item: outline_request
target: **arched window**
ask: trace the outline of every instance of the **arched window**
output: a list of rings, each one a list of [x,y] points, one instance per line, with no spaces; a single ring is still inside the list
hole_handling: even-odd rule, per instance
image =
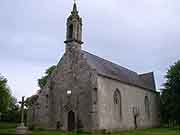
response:
[[[69,29],[69,31],[68,36],[69,34],[68,38],[71,39],[73,38],[73,24],[70,24]]]
[[[150,119],[150,105],[149,101],[148,96],[145,96],[144,102],[145,106],[145,113],[147,118]]]
[[[117,89],[116,89],[113,95],[114,103],[114,113],[115,119],[120,120],[121,120],[122,116],[120,115],[122,115],[122,111],[121,107],[122,109],[121,95],[120,91]]]

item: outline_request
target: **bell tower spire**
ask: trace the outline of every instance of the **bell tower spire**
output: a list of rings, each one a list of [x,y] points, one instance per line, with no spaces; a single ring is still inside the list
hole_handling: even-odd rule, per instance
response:
[[[73,48],[80,49],[81,49],[81,45],[83,44],[82,39],[82,19],[79,15],[78,13],[76,1],[74,0],[73,9],[71,12],[70,16],[68,17],[66,27],[67,25],[66,40],[63,42],[66,43],[66,52],[69,49]]]
[[[76,13],[78,14],[76,2],[76,0],[74,0],[73,11],[71,12]]]

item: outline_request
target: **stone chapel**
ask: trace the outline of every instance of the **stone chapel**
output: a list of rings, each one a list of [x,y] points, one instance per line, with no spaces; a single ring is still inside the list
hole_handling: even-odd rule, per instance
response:
[[[50,129],[56,129],[68,131],[77,130],[84,130],[88,131],[97,130],[101,130],[114,131],[131,129],[136,128],[148,128],[160,126],[159,101],[159,94],[156,90],[153,72],[142,74],[138,74],[135,72],[85,51],[81,49],[83,44],[82,37],[82,18],[79,16],[76,3],[74,3],[72,12],[71,13],[67,20],[67,30],[65,44],[65,52],[53,73],[48,79],[47,85],[31,98],[30,106],[28,108],[28,126],[30,127]]]

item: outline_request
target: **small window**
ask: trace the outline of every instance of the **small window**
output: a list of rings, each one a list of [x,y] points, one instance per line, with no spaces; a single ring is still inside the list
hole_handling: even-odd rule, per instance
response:
[[[49,97],[47,93],[46,98],[46,103],[47,105],[49,101],[48,97]]]
[[[93,93],[93,104],[97,104],[97,97],[98,99],[97,94],[97,88],[94,88]]]
[[[114,94],[114,104],[118,104],[118,95],[116,94]]]
[[[150,105],[149,101],[148,96],[145,96],[144,102],[145,106],[145,113],[148,119],[150,119]]]
[[[79,39],[79,25],[77,25],[77,39]]]
[[[121,120],[121,118],[122,116],[121,117],[122,113],[121,111],[122,111],[121,107],[122,109],[122,105],[121,101],[122,103],[121,98],[121,94],[119,90],[117,89],[116,89],[113,96],[114,100],[113,98],[114,102],[114,111],[115,115],[114,113],[115,119],[120,120]]]
[[[67,90],[67,95],[71,95],[72,93],[72,91],[71,90]]]
[[[69,35],[68,33],[69,37],[68,35],[69,39],[72,39],[73,37],[73,25],[72,23],[69,27]]]

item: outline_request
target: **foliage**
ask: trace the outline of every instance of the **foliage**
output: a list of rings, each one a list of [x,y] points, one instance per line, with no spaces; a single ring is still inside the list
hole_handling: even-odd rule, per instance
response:
[[[10,104],[11,99],[11,95],[10,90],[7,84],[7,79],[0,75],[0,111],[1,113],[7,111]]]
[[[18,127],[17,126],[17,124],[15,123],[10,123],[4,122],[0,122],[0,129],[10,129]]]
[[[43,75],[42,78],[38,79],[38,84],[41,89],[47,84],[49,76],[50,77],[51,76],[53,72],[56,68],[56,66],[54,65],[50,67],[46,70],[44,77]]]
[[[2,76],[0,76],[0,114],[1,112],[0,120],[2,121],[15,122],[19,121],[20,116],[19,105],[18,107],[16,98],[11,95],[10,89],[7,84],[7,79]]]
[[[25,105],[27,108],[31,106],[37,101],[38,97],[38,95],[34,95],[32,96],[27,98],[25,102]]]
[[[7,122],[19,122],[20,120],[20,108],[17,103],[17,100],[13,97],[12,96],[9,108],[6,112],[2,113],[1,120]]]
[[[169,120],[173,120],[180,121],[180,115],[179,117],[180,107],[180,60],[173,64],[175,65],[170,66],[169,70],[167,71],[166,78],[166,83],[164,85],[164,90],[163,88],[161,98],[162,106],[162,118],[164,122],[168,122]]]

